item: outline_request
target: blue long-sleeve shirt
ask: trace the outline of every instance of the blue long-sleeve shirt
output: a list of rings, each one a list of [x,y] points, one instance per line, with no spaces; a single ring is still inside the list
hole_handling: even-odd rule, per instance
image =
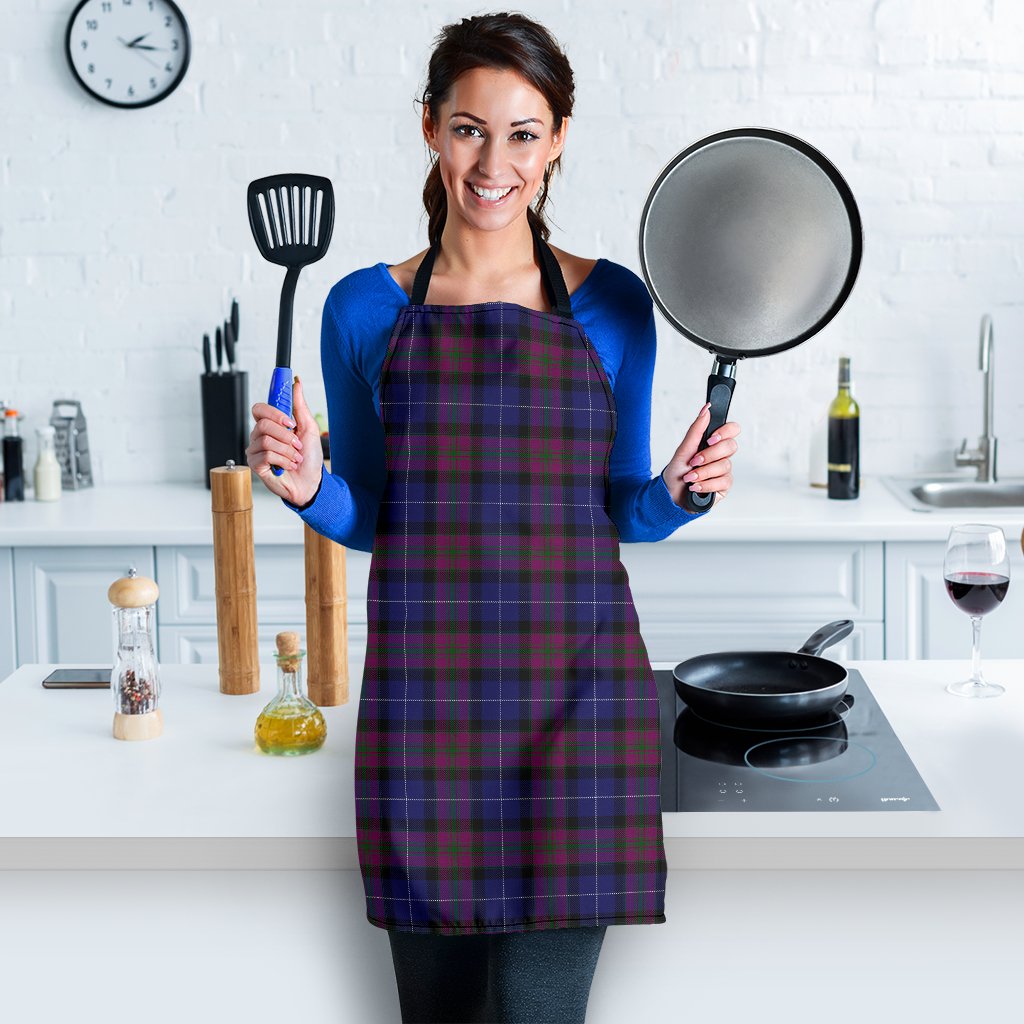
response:
[[[285,501],[314,530],[353,550],[372,551],[380,500],[387,479],[383,428],[379,415],[378,379],[398,312],[411,301],[389,272],[383,261],[350,273],[333,286],[324,305],[320,355],[327,399],[332,471],[323,470],[318,494],[303,509]],[[656,350],[656,331],[651,297],[640,277],[627,268],[601,257],[571,297],[573,316],[579,321],[599,356],[612,389],[617,412],[617,430],[609,462],[610,514],[622,542],[659,541],[703,513],[691,514],[675,503],[661,475],[651,475],[650,432],[652,384]]]

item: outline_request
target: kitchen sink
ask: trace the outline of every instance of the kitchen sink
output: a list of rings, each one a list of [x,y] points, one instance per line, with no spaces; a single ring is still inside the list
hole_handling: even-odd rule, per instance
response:
[[[1017,479],[986,483],[960,477],[931,476],[927,477],[883,477],[883,483],[901,502],[913,511],[927,512],[946,510],[975,509],[1024,511],[1024,480]]]

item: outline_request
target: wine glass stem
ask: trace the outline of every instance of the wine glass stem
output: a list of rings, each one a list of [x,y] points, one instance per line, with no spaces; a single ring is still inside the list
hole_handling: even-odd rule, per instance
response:
[[[981,686],[984,682],[981,675],[981,649],[980,645],[981,627],[982,620],[981,616],[971,616],[973,637],[972,652],[972,683],[976,686]]]

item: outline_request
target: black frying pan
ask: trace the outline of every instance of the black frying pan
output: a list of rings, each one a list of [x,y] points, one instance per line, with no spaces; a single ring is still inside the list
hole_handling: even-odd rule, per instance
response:
[[[826,625],[813,634],[798,652],[776,651],[730,652],[701,655],[682,662],[673,669],[676,691],[683,701],[698,714],[716,722],[748,724],[793,721],[830,710],[845,695],[848,679],[847,670],[841,665],[819,656],[820,651],[842,640],[852,632],[854,624],[851,620],[839,620]]]
[[[673,328],[716,355],[706,391],[712,414],[699,448],[726,420],[735,384],[736,360],[772,354],[796,346],[821,330],[840,310],[853,288],[862,256],[862,224],[852,192],[835,167],[818,150],[792,135],[765,128],[736,128],[705,137],[678,153],[660,173],[645,203],[639,231],[640,263],[651,296]],[[695,494],[686,489],[683,502],[690,511],[705,511],[715,498],[713,492]]]

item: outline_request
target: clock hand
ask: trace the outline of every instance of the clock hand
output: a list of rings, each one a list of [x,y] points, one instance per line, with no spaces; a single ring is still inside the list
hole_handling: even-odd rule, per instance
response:
[[[126,44],[131,47],[137,46],[149,33],[145,33],[133,39],[130,43]]]

